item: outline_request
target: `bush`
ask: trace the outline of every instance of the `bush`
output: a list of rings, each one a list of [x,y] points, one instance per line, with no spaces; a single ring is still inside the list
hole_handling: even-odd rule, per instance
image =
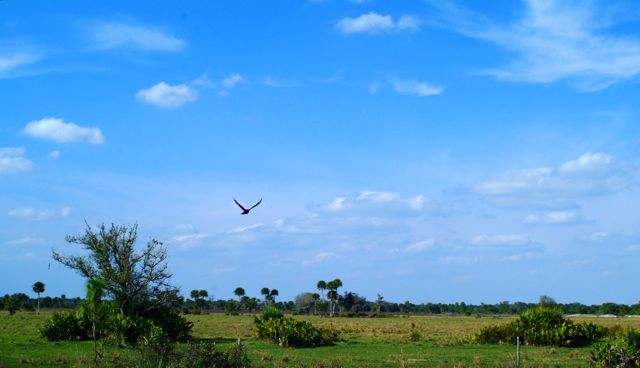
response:
[[[280,346],[287,347],[308,347],[325,345],[329,345],[337,338],[337,334],[332,330],[324,328],[317,328],[307,321],[299,321],[289,317],[285,317],[278,309],[271,307],[264,311],[259,317],[255,317],[254,321],[257,337],[266,341],[277,342]]]
[[[157,308],[144,317],[123,315],[120,311],[105,303],[103,317],[98,324],[98,338],[104,339],[106,343],[117,346],[134,345],[158,329],[162,332],[163,336],[172,341],[186,342],[190,337],[190,332],[193,324],[175,312],[167,308]],[[55,314],[39,329],[40,335],[50,341],[67,340],[87,340],[92,338],[92,325],[85,308],[81,308],[76,312],[69,311]]]
[[[52,318],[46,321],[45,324],[38,329],[40,336],[50,341],[71,340],[85,340],[90,339],[91,333],[91,329],[89,321],[85,317],[84,313],[69,311],[59,313],[55,313]]]
[[[245,346],[239,342],[226,350],[217,350],[215,343],[207,341],[193,342],[189,342],[183,351],[175,349],[175,344],[169,342],[166,340],[160,339],[141,346],[141,352],[140,361],[132,362],[132,366],[144,367],[191,368],[243,368],[251,366]]]
[[[591,351],[591,366],[597,367],[608,368],[618,367],[622,368],[633,367],[640,367],[640,332],[633,330],[628,330],[623,333],[623,337],[622,341],[601,343],[595,345]]]
[[[578,346],[586,345],[603,337],[606,333],[606,328],[598,326],[590,322],[578,323],[565,319],[558,308],[541,306],[524,312],[518,319],[508,324],[484,327],[474,338],[475,342],[486,344],[515,343],[516,337],[520,337],[521,343],[531,345]]]

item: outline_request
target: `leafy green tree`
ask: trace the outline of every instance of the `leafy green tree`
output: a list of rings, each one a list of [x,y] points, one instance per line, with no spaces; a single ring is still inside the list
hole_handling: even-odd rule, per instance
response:
[[[325,299],[324,293],[326,289],[327,291],[327,284],[325,281],[321,280],[317,282],[317,288],[320,292],[323,302]]]
[[[539,305],[545,307],[553,307],[557,305],[557,303],[554,298],[551,297],[547,295],[543,295],[539,297]]]
[[[34,283],[32,287],[33,291],[38,294],[37,305],[37,314],[39,314],[40,308],[40,294],[44,292],[45,290],[45,284],[39,281],[38,281]]]
[[[166,249],[159,240],[151,239],[141,253],[136,252],[135,245],[137,238],[137,224],[130,227],[125,225],[119,226],[112,224],[108,228],[103,222],[95,232],[88,224],[83,235],[66,237],[67,242],[80,245],[84,250],[88,251],[89,256],[65,256],[54,251],[53,258],[64,265],[75,270],[87,279],[96,278],[104,280],[106,284],[105,288],[106,294],[111,296],[123,315],[140,315],[160,305],[170,302],[166,297],[175,297],[177,289],[169,284],[169,280],[172,275],[168,270]]]

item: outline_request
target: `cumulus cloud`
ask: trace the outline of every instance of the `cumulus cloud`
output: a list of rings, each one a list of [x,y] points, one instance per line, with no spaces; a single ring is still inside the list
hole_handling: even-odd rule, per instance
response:
[[[508,171],[496,177],[477,184],[473,188],[475,192],[495,200],[497,204],[516,205],[536,203],[547,206],[569,206],[577,197],[601,195],[622,189],[628,186],[631,180],[630,170],[621,163],[616,162],[611,156],[601,153],[586,153],[577,159],[566,162],[556,168],[546,167],[540,168]]]
[[[431,96],[438,95],[442,93],[444,89],[438,86],[434,86],[428,83],[414,80],[404,80],[396,78],[391,78],[390,82],[396,92],[404,94],[408,94],[415,95],[421,97]]]
[[[491,235],[483,234],[475,236],[472,240],[471,243],[475,245],[499,245],[513,246],[529,244],[532,242],[528,235],[524,234],[503,234]]]
[[[40,120],[29,122],[23,130],[23,133],[32,137],[49,140],[61,143],[78,142],[85,142],[96,145],[104,143],[104,137],[99,127],[85,127],[79,126],[73,123],[67,123],[58,118],[48,117]]]
[[[146,51],[158,51],[173,52],[180,51],[185,48],[186,42],[159,29],[139,24],[120,22],[98,22],[92,24],[90,29],[94,42],[99,49],[111,49],[121,47],[128,47]]]
[[[441,7],[444,26],[468,36],[488,41],[510,52],[512,63],[504,67],[485,71],[499,79],[535,83],[551,83],[563,80],[570,80],[579,88],[586,91],[595,91],[633,78],[640,74],[640,39],[632,34],[614,33],[609,30],[618,25],[614,12],[604,7],[608,4],[590,1],[526,0],[524,16],[510,24],[500,25],[485,16],[454,6]]]
[[[25,151],[26,151],[24,147],[5,147],[0,149],[0,174],[9,173],[24,172],[28,171],[32,168],[33,164],[30,160],[24,157]]]
[[[420,22],[417,18],[406,15],[400,17],[396,22],[391,15],[381,15],[374,12],[370,12],[354,18],[345,17],[336,23],[336,28],[343,33],[349,34],[358,33],[379,33],[392,31],[411,30],[419,29]]]
[[[198,96],[197,91],[185,84],[181,84],[173,86],[163,82],[161,82],[147,89],[140,90],[136,95],[137,99],[145,103],[162,108],[176,108],[193,101],[197,100]]]

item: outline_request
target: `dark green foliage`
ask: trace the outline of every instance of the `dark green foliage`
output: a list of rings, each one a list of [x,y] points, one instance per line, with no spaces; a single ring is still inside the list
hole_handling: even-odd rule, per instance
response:
[[[40,335],[50,341],[71,340],[86,340],[90,339],[91,333],[91,325],[89,320],[84,313],[71,311],[67,311],[59,313],[55,313],[52,318],[46,321],[45,324],[38,329]]]
[[[6,309],[9,313],[11,315],[15,314],[15,313],[18,309],[18,303],[16,299],[12,297],[10,298],[5,298],[4,303],[4,309]]]
[[[636,330],[627,330],[622,335],[622,341],[600,343],[595,345],[591,351],[591,366],[606,368],[614,367],[618,368],[636,367],[640,367],[640,332]]]
[[[289,317],[285,317],[278,309],[271,307],[262,313],[259,317],[255,317],[254,321],[257,337],[263,340],[275,342],[284,347],[311,347],[331,344],[337,338],[337,334],[333,331],[325,328],[317,328],[307,321],[299,321]]]
[[[143,367],[166,368],[241,368],[250,367],[251,363],[244,345],[239,342],[226,350],[219,350],[214,342],[204,341],[197,341],[189,342],[184,349],[178,349],[175,344],[161,338],[148,341],[141,345],[141,354],[140,361],[132,363],[135,366]]]
[[[126,316],[109,304],[103,303],[102,317],[97,326],[97,337],[108,344],[117,346],[134,345],[158,329],[169,340],[183,342],[189,340],[189,334],[193,324],[180,315],[166,308],[160,308],[150,311],[145,317],[135,316]],[[84,340],[91,339],[92,333],[92,325],[86,308],[81,308],[76,312],[65,312],[57,313],[39,329],[40,335],[50,341],[69,340]]]
[[[529,345],[579,346],[586,345],[603,337],[607,330],[590,322],[578,323],[565,319],[559,309],[541,306],[524,312],[518,319],[506,325],[489,326],[482,329],[474,338],[478,343],[490,344],[505,343],[515,343],[516,337],[520,337],[521,343]]]

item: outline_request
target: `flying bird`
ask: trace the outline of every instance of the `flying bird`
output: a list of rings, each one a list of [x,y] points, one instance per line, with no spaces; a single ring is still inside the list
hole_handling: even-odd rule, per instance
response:
[[[254,205],[251,207],[247,209],[244,207],[234,198],[234,202],[241,208],[243,212],[240,214],[244,215],[248,214],[251,210],[260,204],[262,200],[262,198]]]

